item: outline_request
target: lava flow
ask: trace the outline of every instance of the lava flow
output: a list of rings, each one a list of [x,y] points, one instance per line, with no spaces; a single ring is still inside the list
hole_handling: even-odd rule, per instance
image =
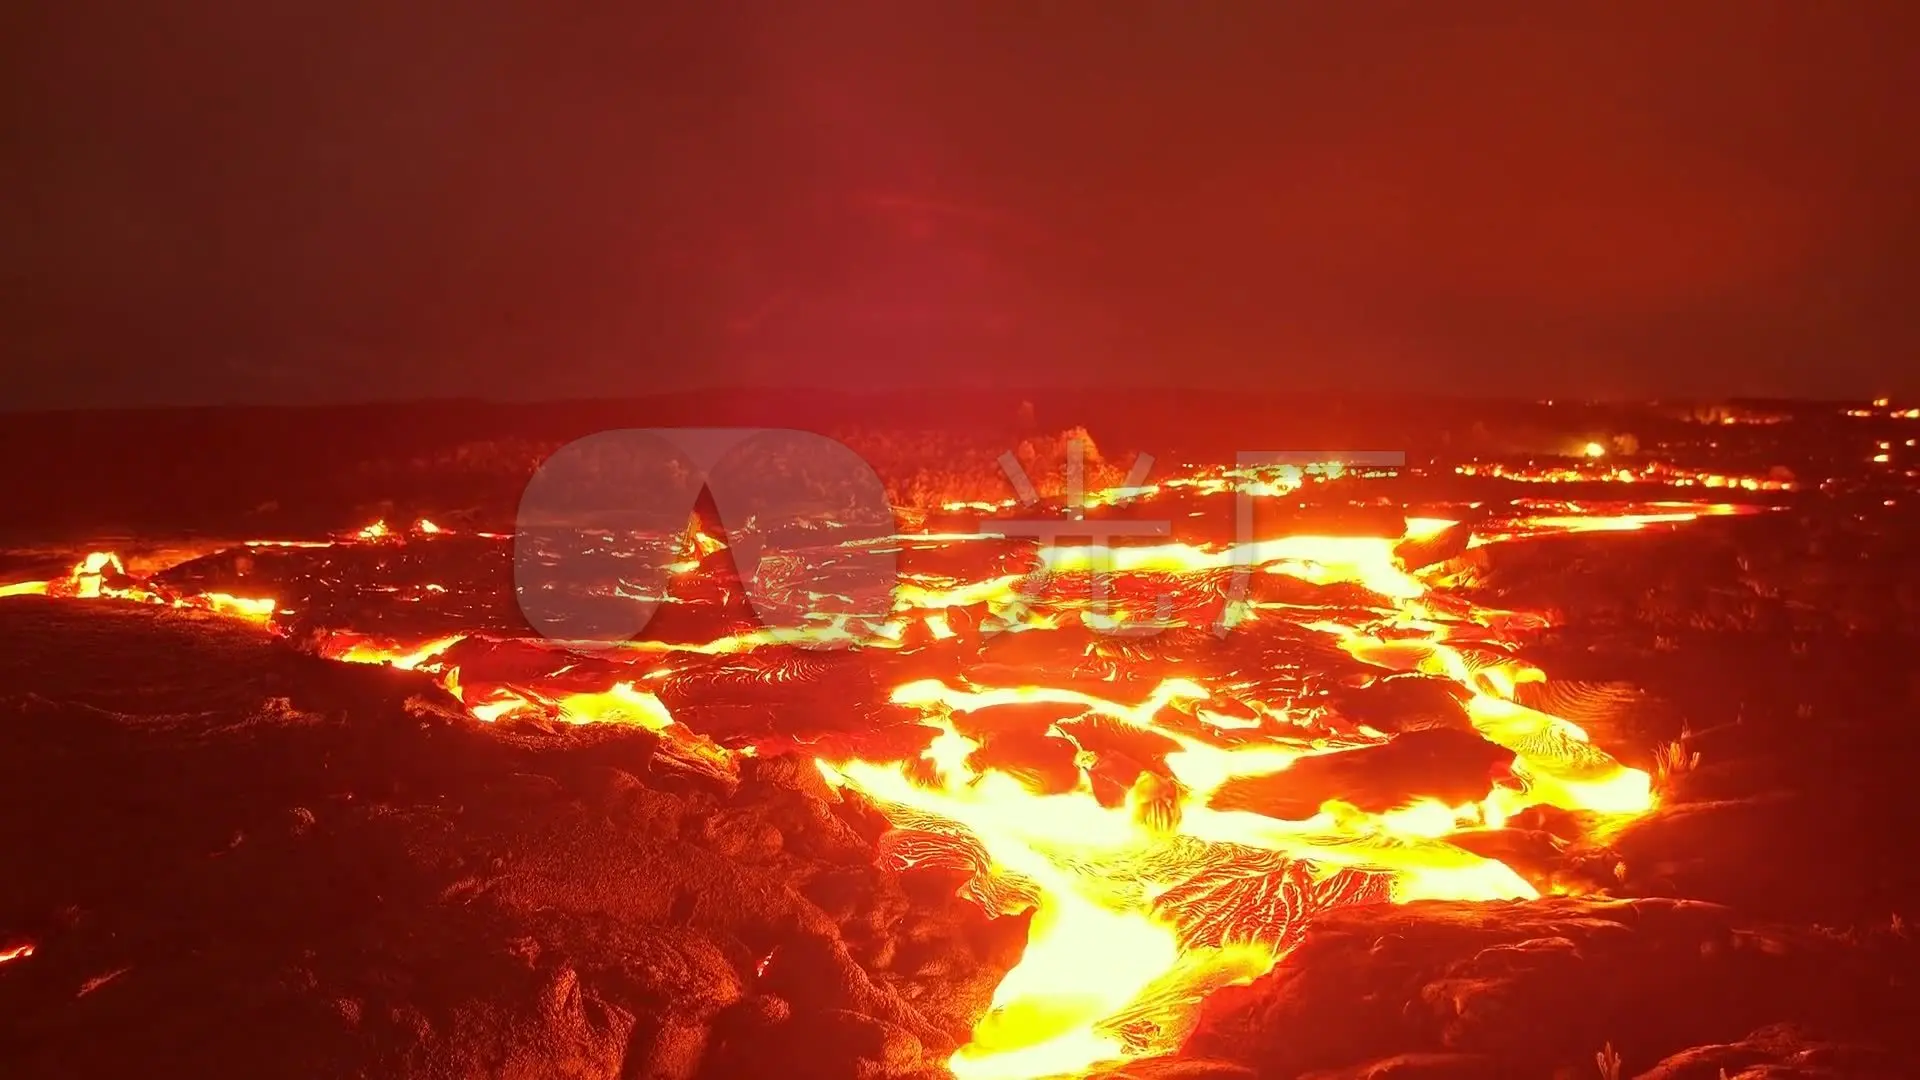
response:
[[[112,553],[88,554],[65,578],[0,587],[0,592],[193,608],[255,621],[332,660],[383,663],[433,676],[480,721],[621,722],[658,730],[723,769],[749,754],[805,753],[844,799],[865,800],[892,823],[877,856],[902,872],[941,870],[992,916],[1029,918],[1027,947],[949,1068],[962,1079],[1080,1076],[1180,1047],[1209,991],[1259,978],[1285,957],[1317,914],[1340,905],[1421,899],[1524,900],[1560,886],[1479,851],[1516,815],[1543,807],[1592,829],[1612,828],[1654,805],[1649,775],[1620,763],[1525,691],[1548,677],[1517,654],[1542,617],[1479,605],[1458,583],[1475,549],[1570,532],[1647,529],[1729,509],[1668,504],[1605,508],[1560,504],[1468,529],[1449,520],[1409,519],[1395,536],[1277,536],[1236,545],[1171,542],[1033,548],[990,531],[904,533],[885,538],[902,556],[892,610],[814,620],[801,641],[748,626],[725,542],[696,522],[668,562],[673,628],[591,655],[455,611],[425,634],[315,615],[331,587],[432,611],[459,587],[381,578],[432,562],[346,555],[509,540],[421,523],[404,530],[378,523],[322,541],[257,541],[204,558],[234,581],[272,584],[281,602],[195,588],[189,567],[136,579]],[[781,688],[857,668],[878,698],[856,706],[891,717],[888,739],[844,722],[813,729],[783,719]],[[1201,478],[1085,496],[1089,508],[1129,499],[1220,495],[1235,482]],[[745,685],[767,708],[744,728],[701,697]],[[1419,700],[1412,712],[1366,708],[1368,693]],[[762,556],[750,575],[794,574],[793,560]],[[1255,495],[1285,496],[1300,478],[1262,477]],[[873,538],[832,542],[822,549],[871,550]]]

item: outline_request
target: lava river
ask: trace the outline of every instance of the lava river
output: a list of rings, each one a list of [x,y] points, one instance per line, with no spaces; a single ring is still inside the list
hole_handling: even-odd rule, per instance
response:
[[[1654,805],[1649,774],[1620,764],[1574,723],[1536,708],[1546,674],[1517,657],[1544,618],[1476,604],[1467,571],[1475,549],[1569,532],[1670,527],[1726,507],[1666,505],[1600,508],[1547,505],[1468,529],[1447,519],[1406,519],[1396,535],[1276,535],[1239,543],[1045,544],[927,524],[880,538],[901,556],[890,610],[814,619],[800,638],[754,626],[726,540],[697,522],[677,540],[658,633],[597,651],[539,638],[499,614],[450,606],[477,586],[441,580],[450,561],[505,549],[512,537],[433,526],[374,526],[322,540],[250,541],[138,576],[112,553],[87,554],[66,577],[0,587],[0,592],[184,607],[247,620],[334,661],[390,664],[432,675],[481,722],[633,723],[664,732],[719,770],[747,755],[806,754],[842,798],[865,800],[892,824],[875,857],[905,873],[944,873],[993,916],[1028,919],[1028,946],[949,1068],[960,1078],[1072,1077],[1180,1047],[1210,990],[1255,980],[1282,961],[1318,913],[1339,905],[1424,899],[1525,900],[1557,886],[1482,851],[1515,815],[1548,811],[1591,831],[1615,828]],[[386,615],[357,624],[340,591],[381,599]],[[794,574],[794,563],[761,553],[752,574]]]

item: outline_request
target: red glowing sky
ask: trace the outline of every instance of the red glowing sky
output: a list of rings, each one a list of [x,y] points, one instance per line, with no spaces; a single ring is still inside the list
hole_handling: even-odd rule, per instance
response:
[[[440,9],[356,1],[290,6],[200,0],[161,12],[79,0],[20,17],[7,34],[4,171],[16,196],[0,201],[0,304],[20,405],[288,400],[427,395],[546,396],[813,382],[848,387],[973,383],[1368,387],[1535,394],[1853,394],[1920,389],[1914,252],[1920,251],[1920,66],[1908,63],[1918,18],[1898,3],[1432,4],[1016,4],[606,5],[571,12],[486,0]]]

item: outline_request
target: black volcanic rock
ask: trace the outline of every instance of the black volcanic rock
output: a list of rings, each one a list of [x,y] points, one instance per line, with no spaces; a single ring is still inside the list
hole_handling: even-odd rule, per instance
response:
[[[1327,801],[1338,800],[1374,814],[1400,808],[1417,798],[1431,797],[1452,806],[1486,797],[1493,785],[1494,776],[1513,762],[1514,754],[1484,741],[1476,733],[1437,729],[1409,731],[1388,743],[1300,758],[1278,773],[1230,779],[1213,793],[1208,805],[1217,810],[1250,810],[1283,820],[1302,820],[1313,816]]]
[[[1472,730],[1462,701],[1463,693],[1456,683],[1435,677],[1409,673],[1369,678],[1358,686],[1337,685],[1330,692],[1331,702],[1343,718],[1387,734],[1424,728],[1446,728],[1465,732]]]
[[[1724,907],[1689,902],[1550,899],[1533,903],[1475,904],[1432,902],[1342,908],[1318,918],[1301,946],[1265,979],[1211,998],[1184,1054],[1238,1063],[1264,1076],[1591,1076],[1595,1055],[1611,1045],[1631,1077],[1667,1058],[1649,1077],[1691,1076],[1670,1056],[1702,1043],[1740,1043],[1756,1029],[1790,1016],[1829,1039],[1875,1041],[1863,1033],[1878,1031],[1880,1048],[1851,1058],[1881,1063],[1859,1076],[1905,1076],[1916,1062],[1905,1038],[1891,1043],[1901,1014],[1915,1005],[1915,987],[1897,976],[1913,958],[1912,945],[1898,938],[1857,939],[1746,921]],[[1787,1059],[1794,1050],[1818,1052],[1823,1038],[1803,1034],[1769,1036],[1746,1048],[1753,1062]],[[1696,1058],[1734,1061],[1738,1055],[1695,1052]],[[1876,1071],[1897,1059],[1901,1071]]]
[[[1403,541],[1394,547],[1394,555],[1407,570],[1416,571],[1437,565],[1464,555],[1474,532],[1470,523],[1461,522],[1428,536]]]

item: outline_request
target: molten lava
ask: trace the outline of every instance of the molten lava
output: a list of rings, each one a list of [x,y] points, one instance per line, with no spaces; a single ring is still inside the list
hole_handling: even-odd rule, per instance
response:
[[[302,639],[318,655],[341,662],[380,663],[432,675],[481,722],[537,715],[567,723],[622,722],[661,732],[725,767],[743,753],[806,752],[842,798],[866,800],[892,823],[877,856],[903,873],[934,867],[959,875],[962,894],[994,916],[1029,915],[1028,945],[950,1068],[963,1079],[1068,1076],[1179,1048],[1210,991],[1258,978],[1284,959],[1317,914],[1341,905],[1430,899],[1533,899],[1541,890],[1513,867],[1454,843],[1464,831],[1497,830],[1527,808],[1552,807],[1609,826],[1654,805],[1648,774],[1619,764],[1573,723],[1520,703],[1517,691],[1548,676],[1515,655],[1542,618],[1482,606],[1448,582],[1449,564],[1411,565],[1404,545],[1448,533],[1452,520],[1412,519],[1398,536],[1276,536],[1231,546],[1181,543],[1041,547],[1025,569],[988,554],[941,563],[937,556],[1006,541],[994,534],[914,533],[887,539],[907,552],[892,612],[820,621],[807,631],[815,644],[855,644],[864,656],[962,656],[885,687],[886,706],[910,716],[925,736],[904,756],[812,751],[776,735],[727,751],[681,721],[662,698],[687,665],[792,647],[791,637],[734,625],[705,640],[646,640],[598,657],[594,675],[562,643],[524,642],[543,662],[511,675],[492,674],[476,651],[502,642],[455,626],[409,641],[339,628]],[[1278,693],[1265,654],[1230,661],[1236,633],[1277,632],[1294,648],[1364,664],[1363,685],[1410,679],[1435,687],[1462,719],[1387,731],[1342,715],[1325,690]],[[65,578],[0,587],[0,594],[101,599],[215,612],[285,631],[291,612],[271,600],[177,590],[129,575],[113,553],[87,554]],[[1555,504],[1475,533],[1471,545],[1524,542],[1545,534],[1646,529],[1728,510],[1668,504],[1621,509]],[[1086,496],[1087,506],[1238,491],[1279,498],[1308,478],[1215,470]],[[403,531],[379,522],[328,540],[250,541],[249,552],[446,543],[477,538],[422,521]],[[675,581],[699,579],[726,544],[693,526],[674,555]],[[1058,663],[1024,659],[1053,640],[1069,642]],[[32,953],[23,945],[0,954],[0,964]]]

